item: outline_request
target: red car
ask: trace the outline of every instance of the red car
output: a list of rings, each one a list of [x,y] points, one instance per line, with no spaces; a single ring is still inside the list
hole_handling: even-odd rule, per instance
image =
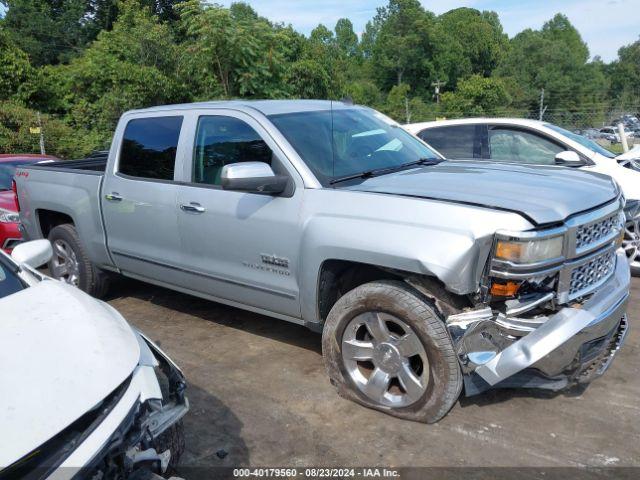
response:
[[[11,251],[13,247],[21,241],[21,234],[19,228],[18,207],[15,194],[12,189],[12,181],[17,166],[25,164],[59,160],[56,157],[44,155],[30,154],[0,154],[0,248],[7,252]]]

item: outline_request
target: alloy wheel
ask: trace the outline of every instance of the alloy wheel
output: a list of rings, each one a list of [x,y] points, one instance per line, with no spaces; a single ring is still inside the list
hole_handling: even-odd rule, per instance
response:
[[[53,255],[51,265],[52,274],[55,278],[60,279],[69,284],[78,287],[80,278],[79,265],[76,254],[67,242],[61,239],[56,239],[53,243]]]
[[[622,247],[629,261],[629,264],[633,267],[640,267],[640,218],[636,218],[631,221],[627,222],[625,226],[624,236],[622,244]]]
[[[395,316],[382,312],[371,311],[359,315],[352,319],[344,331],[341,342],[343,363],[351,379],[357,387],[369,400],[388,407],[406,407],[418,401],[426,391],[429,380],[428,358],[422,342],[410,326]]]

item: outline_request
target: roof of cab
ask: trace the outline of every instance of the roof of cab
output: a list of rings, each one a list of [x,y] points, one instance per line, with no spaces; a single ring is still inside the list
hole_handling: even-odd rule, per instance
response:
[[[175,110],[226,108],[240,109],[244,110],[249,109],[260,112],[265,115],[311,111],[320,111],[332,109],[358,108],[350,103],[339,101],[321,100],[239,100],[213,101],[170,105],[156,106],[144,109],[132,110],[126,113],[131,114],[147,112],[161,112]]]

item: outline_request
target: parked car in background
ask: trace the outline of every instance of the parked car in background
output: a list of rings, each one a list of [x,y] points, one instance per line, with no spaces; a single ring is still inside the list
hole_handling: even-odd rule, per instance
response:
[[[617,126],[608,126],[600,129],[600,131],[604,138],[611,141],[613,143],[620,143],[621,141],[620,134]],[[623,130],[625,135],[628,140],[635,137],[635,132],[626,127]]]
[[[21,242],[22,238],[18,227],[19,223],[18,208],[16,201],[16,197],[12,189],[12,183],[16,168],[20,165],[25,165],[47,161],[59,160],[56,157],[44,155],[24,154],[0,154],[0,248],[7,252],[11,252],[12,248],[16,245]]]
[[[124,113],[118,123],[107,161],[90,160],[21,168],[16,176],[22,223],[28,238],[49,238],[55,251],[49,267],[54,276],[97,296],[105,291],[107,272],[115,272],[201,297],[297,323],[322,332],[323,355],[328,375],[340,394],[359,403],[405,419],[434,423],[448,412],[462,391],[471,396],[493,387],[537,387],[558,390],[577,383],[587,384],[605,372],[625,337],[630,267],[618,249],[623,222],[623,199],[617,185],[607,176],[572,169],[448,161],[385,116],[366,107],[331,101],[229,101],[158,107]]]
[[[486,160],[518,164],[555,165],[572,167],[609,175],[619,184],[626,199],[625,211],[627,218],[623,247],[629,260],[634,275],[640,275],[640,191],[640,171],[635,170],[632,163],[625,159],[618,162],[615,155],[594,141],[549,123],[532,120],[503,118],[472,118],[465,119],[418,123],[405,126],[407,130],[421,138],[448,158]]]
[[[159,474],[176,465],[184,448],[184,440],[180,419],[188,410],[184,376],[178,367],[152,341],[130,326],[114,308],[65,283],[47,277],[34,269],[49,260],[53,251],[49,241],[40,241],[21,243],[13,251],[12,258],[0,251],[0,382],[3,386],[0,404],[0,479],[88,478],[123,479],[141,469]]]
[[[603,134],[600,133],[599,130],[592,128],[588,129],[575,131],[574,133],[586,137],[587,139],[596,140],[602,138],[603,138]]]

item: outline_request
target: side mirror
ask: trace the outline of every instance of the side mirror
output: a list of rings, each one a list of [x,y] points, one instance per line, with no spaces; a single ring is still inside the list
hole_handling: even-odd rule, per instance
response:
[[[221,175],[221,184],[223,189],[228,190],[276,195],[282,193],[286,188],[288,181],[288,177],[281,175],[276,175],[268,164],[263,162],[242,162],[225,165],[222,170]]]
[[[555,162],[557,165],[576,166],[580,166],[585,164],[580,157],[576,152],[572,151],[563,151],[558,153],[555,157]]]
[[[53,252],[51,244],[48,240],[43,239],[39,240],[30,241],[17,245],[12,251],[11,256],[16,263],[21,264],[25,264],[35,269],[47,263],[52,258]]]

